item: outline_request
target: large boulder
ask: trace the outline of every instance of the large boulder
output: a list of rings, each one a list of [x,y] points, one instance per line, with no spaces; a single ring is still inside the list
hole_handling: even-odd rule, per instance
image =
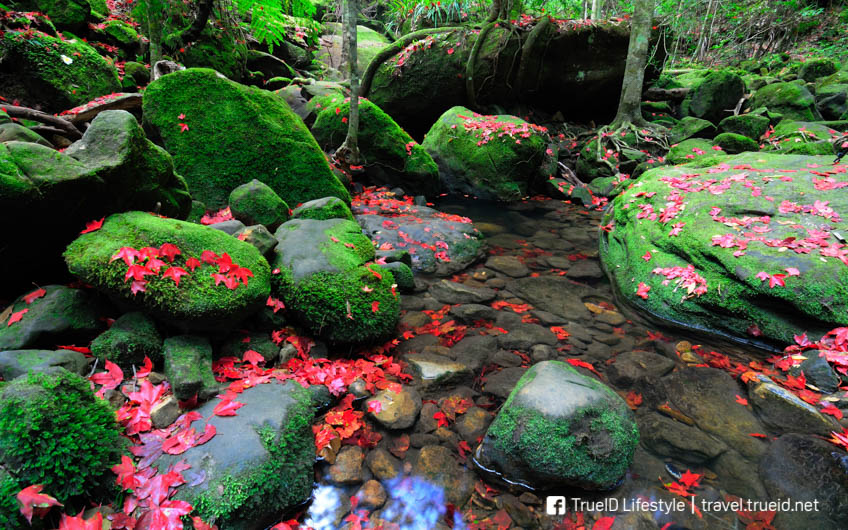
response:
[[[19,280],[52,279],[66,272],[58,254],[91,221],[112,213],[134,209],[160,212],[169,216],[184,217],[190,209],[190,199],[184,180],[175,173],[170,155],[146,139],[141,128],[132,115],[124,111],[106,111],[97,116],[82,138],[62,153],[38,144],[26,142],[10,142],[0,145],[0,210],[9,222],[21,222],[15,230],[7,231],[0,254],[8,272],[0,282],[0,291],[6,290]]]
[[[622,398],[598,380],[578,373],[572,366],[559,361],[544,361],[534,365],[520,379],[491,425],[476,453],[476,460],[483,468],[495,470],[507,480],[538,488],[570,486],[591,490],[607,490],[616,486],[622,479],[630,464],[639,441],[639,433],[631,412]]]
[[[839,62],[833,59],[822,58],[805,61],[801,66],[798,72],[798,78],[808,82],[814,82],[818,79],[824,77],[829,76],[837,72],[840,68]]]
[[[847,185],[815,168],[831,164],[832,158],[764,153],[760,152],[727,157],[719,164],[708,168],[698,164],[659,168],[646,172],[636,185],[617,197],[601,223],[612,227],[601,234],[601,257],[607,272],[622,298],[642,312],[675,324],[730,335],[745,340],[770,339],[783,344],[793,342],[793,335],[806,331],[816,337],[833,328],[848,325],[848,298],[844,289],[848,281],[847,250],[836,233],[848,233],[842,213],[848,211],[842,192],[831,192]]]
[[[145,124],[173,156],[176,168],[185,178],[194,199],[201,201],[210,209],[218,209],[226,205],[230,192],[238,186],[256,179],[268,185],[290,206],[325,196],[335,196],[349,202],[349,193],[332,173],[324,155],[303,123],[280,98],[270,92],[232,82],[209,69],[193,68],[163,76],[149,86],[144,93],[143,107]]]
[[[60,28],[67,28],[75,31],[82,28],[83,25],[91,15],[91,6],[88,0],[12,0],[5,3],[15,11],[36,11],[44,14],[48,16],[51,22]]]
[[[756,91],[748,102],[751,109],[765,107],[770,111],[782,114],[786,118],[803,121],[812,121],[822,119],[815,105],[815,98],[806,87],[797,83],[781,82],[767,85]]]
[[[440,191],[439,169],[428,153],[416,142],[388,115],[370,101],[360,98],[359,111],[360,127],[358,133],[358,146],[367,177],[375,184],[402,188],[409,194],[434,196]],[[338,148],[346,138],[350,108],[349,98],[343,98],[340,94],[314,98],[309,102],[318,109],[316,118],[311,130],[319,144],[326,150]]]
[[[130,212],[109,216],[99,230],[82,235],[68,246],[64,256],[70,272],[122,304],[142,311],[184,329],[217,330],[235,324],[262,307],[270,293],[270,269],[267,262],[255,247],[212,228],[176,220],[161,218],[144,212]]]
[[[161,473],[182,460],[191,468],[183,475],[193,477],[178,489],[175,498],[189,502],[204,522],[214,520],[222,528],[244,530],[271,525],[283,513],[296,507],[308,499],[312,489],[315,448],[311,425],[314,415],[309,391],[293,381],[283,384],[271,383],[258,385],[239,394],[235,401],[244,404],[236,415],[223,417],[213,413],[220,400],[214,399],[196,410],[203,417],[190,425],[198,432],[204,432],[207,424],[215,427],[216,435],[206,443],[192,447],[180,455],[163,455],[153,464]]]
[[[569,21],[546,24],[539,32],[516,32],[507,27],[496,26],[485,34],[473,67],[473,81],[478,103],[505,107],[523,102],[550,112],[560,111],[571,120],[612,119],[615,109],[604,102],[617,100],[621,87],[629,38],[628,23],[620,21],[599,21],[590,25],[575,24]],[[467,63],[480,31],[462,28],[450,32],[427,35],[403,48],[396,47],[397,53],[387,59],[377,68],[368,97],[415,137],[425,133],[440,115],[452,107],[469,104],[466,87]],[[527,42],[535,34],[535,42]]]
[[[154,322],[141,312],[131,312],[123,315],[116,320],[109,329],[98,336],[91,344],[91,352],[98,359],[102,361],[108,359],[119,366],[127,373],[131,373],[134,366],[138,367],[142,366],[146,356],[157,366],[162,366],[162,348],[163,340]]]
[[[374,247],[356,223],[345,219],[293,219],[281,225],[274,234],[278,241],[272,265],[274,269],[272,281],[274,293],[282,299],[289,313],[311,332],[331,342],[352,343],[375,341],[387,338],[395,329],[399,316],[399,300],[392,273],[373,262],[375,255]]]
[[[534,186],[538,186],[554,173],[556,160],[548,146],[547,129],[508,115],[487,116],[481,115],[461,106],[450,109],[442,115],[429,131],[422,145],[438,164],[444,190],[454,194],[468,194],[484,199],[513,201],[524,198]]]
[[[412,271],[439,276],[449,276],[463,270],[483,256],[485,245],[482,234],[472,224],[471,219],[438,211],[430,207],[413,204],[410,197],[397,197],[391,192],[383,188],[362,193],[353,201],[353,210],[359,223],[366,234],[380,250],[380,254],[386,253],[390,255],[399,251],[406,251],[411,258],[410,264]]]
[[[707,120],[717,125],[723,119],[731,115],[734,109],[745,93],[745,83],[739,75],[727,70],[710,71],[698,86],[693,89],[688,108],[690,115]]]
[[[63,40],[35,30],[28,32],[8,30],[0,38],[0,93],[9,101],[18,100],[24,105],[50,112],[56,112],[78,106],[99,97],[119,91],[121,86],[116,69],[89,45],[78,38]]]

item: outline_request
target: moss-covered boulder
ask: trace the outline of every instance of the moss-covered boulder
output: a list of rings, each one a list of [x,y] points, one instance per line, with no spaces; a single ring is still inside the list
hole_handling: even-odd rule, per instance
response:
[[[291,380],[284,384],[271,383],[258,385],[239,394],[237,401],[244,404],[236,415],[223,417],[212,413],[220,401],[214,398],[196,411],[214,427],[217,434],[208,442],[191,448],[181,455],[163,455],[153,464],[163,473],[172,465],[184,460],[202,479],[178,488],[175,498],[189,502],[204,521],[214,520],[222,529],[245,530],[268,526],[279,520],[280,515],[296,507],[308,499],[312,490],[315,447],[311,425],[314,415],[309,391]],[[198,419],[191,426],[199,432],[204,432],[206,420]]]
[[[668,138],[670,143],[678,143],[691,138],[711,139],[716,133],[716,126],[709,121],[691,116],[687,116],[682,119],[670,129]]]
[[[696,160],[700,160],[706,158],[712,160],[714,157],[726,155],[723,151],[716,148],[713,141],[696,138],[691,138],[678,144],[673,145],[665,159],[669,164],[685,164]]]
[[[73,31],[81,30],[93,12],[88,0],[6,0],[5,4],[16,11],[39,12],[49,16],[51,22],[61,29],[69,29]]]
[[[316,220],[312,219],[293,219],[280,226],[275,233],[278,243],[272,265],[275,273],[272,279],[274,293],[283,300],[289,313],[302,325],[316,335],[332,342],[353,343],[376,341],[388,337],[395,329],[399,316],[399,299],[391,273],[374,263],[375,248],[356,223],[343,219]]]
[[[787,120],[783,120],[774,128],[774,134],[769,137],[768,149],[775,150],[785,154],[795,154],[815,156],[820,155],[830,155],[833,151],[833,145],[831,141],[841,136],[841,132],[831,125],[844,128],[846,123],[810,122]]]
[[[289,206],[270,187],[255,179],[236,188],[230,194],[228,201],[233,217],[247,225],[263,224],[272,231],[289,218]]]
[[[299,219],[313,219],[317,220],[338,219],[346,219],[352,221],[356,220],[347,204],[335,197],[327,197],[310,201],[301,205],[292,211],[292,218]]]
[[[139,367],[143,365],[145,357],[149,358],[155,366],[162,366],[162,346],[163,340],[154,321],[141,312],[132,312],[123,315],[116,320],[111,327],[96,338],[91,344],[91,351],[94,356],[102,361],[107,359],[120,366],[125,373],[132,373],[133,367]]]
[[[11,305],[12,313],[17,313],[21,315],[20,319],[10,324],[11,316],[7,317],[5,323],[0,324],[0,350],[17,350],[33,348],[52,348],[59,344],[81,344],[87,342],[103,329],[104,325],[100,320],[102,311],[100,305],[89,292],[58,285],[43,286],[43,294],[36,288],[16,298]]]
[[[245,73],[245,66],[247,62],[247,47],[244,43],[237,40],[235,32],[223,30],[209,22],[197,39],[190,43],[182,46],[171,46],[175,51],[175,58],[188,67],[210,68],[237,82],[242,80]],[[177,37],[180,32],[175,32],[172,37]],[[186,29],[191,23],[186,22]],[[168,44],[168,38],[164,43]]]
[[[196,398],[202,401],[206,400],[218,393],[220,386],[216,381],[212,370],[213,350],[208,338],[192,335],[183,335],[168,338],[164,341],[161,355],[164,359],[164,372],[173,391],[178,400],[184,401]]]
[[[526,196],[534,185],[538,185],[554,173],[556,160],[550,147],[546,129],[510,115],[483,116],[463,107],[454,107],[443,114],[429,131],[422,145],[439,166],[443,189],[454,194],[468,194],[484,199],[514,201]]]
[[[729,70],[710,71],[699,84],[693,89],[688,109],[690,115],[707,120],[717,125],[724,118],[730,115],[745,93],[745,84],[740,76]]]
[[[0,125],[0,143],[16,141],[35,143],[48,147],[53,147],[53,145],[43,137],[34,131],[17,123],[4,123]]]
[[[475,456],[482,466],[500,472],[505,479],[537,488],[570,486],[591,490],[610,490],[621,481],[630,464],[639,441],[639,433],[631,411],[621,397],[597,379],[582,375],[569,365],[559,361],[543,361],[532,366],[520,379],[490,426]]]
[[[750,108],[767,107],[769,111],[781,113],[785,118],[804,121],[814,121],[822,118],[815,106],[815,101],[814,97],[807,88],[796,83],[786,82],[781,82],[764,86],[755,92],[749,101]]]
[[[89,501],[107,501],[115,491],[115,475],[109,469],[119,463],[125,446],[113,411],[105,401],[95,397],[91,391],[89,381],[76,374],[61,370],[55,373],[35,373],[14,380],[5,385],[0,393],[0,464],[22,487],[39,484],[69,510],[76,512],[88,506]],[[1,513],[0,518],[17,522],[9,528],[27,528],[26,524],[17,513]],[[4,501],[0,506],[5,510],[8,504]]]
[[[39,372],[56,373],[63,370],[82,376],[90,370],[87,360],[83,354],[73,350],[60,349],[58,350],[12,350],[0,351],[0,375],[6,381],[10,381],[18,377],[26,375],[31,372]]]
[[[754,140],[744,135],[728,132],[717,135],[712,141],[716,146],[721,147],[723,151],[729,154],[736,154],[748,151],[759,151],[759,144]]]
[[[818,79],[824,77],[829,76],[837,72],[840,68],[839,62],[833,59],[820,58],[806,61],[802,64],[798,72],[798,77],[808,82],[814,82]]]
[[[212,228],[140,212],[110,215],[99,230],[84,234],[70,244],[64,255],[70,272],[122,304],[132,307],[184,329],[220,330],[243,319],[262,307],[270,292],[270,270],[267,262],[253,246]]]
[[[622,297],[642,312],[678,325],[724,334],[744,340],[771,340],[781,344],[791,343],[793,335],[807,332],[814,338],[831,329],[848,324],[848,271],[844,246],[833,232],[848,233],[842,214],[848,208],[838,175],[824,177],[816,167],[830,164],[833,158],[774,154],[759,152],[726,157],[722,164],[705,168],[686,166],[659,168],[645,173],[640,179],[641,187],[629,189],[617,197],[602,222],[613,223],[612,232],[601,234],[601,258],[607,272]]]
[[[769,118],[766,116],[750,114],[742,114],[744,115],[731,116],[722,120],[719,124],[722,133],[733,133],[742,135],[754,140],[757,140],[763,136],[768,129],[770,122]]]
[[[289,108],[285,102],[270,92],[237,84],[219,76],[212,70],[194,68],[163,76],[148,87],[144,94],[143,107],[145,123],[173,156],[176,168],[185,177],[193,197],[214,210],[225,206],[231,190],[255,178],[271,187],[291,207],[319,197],[334,196],[349,202],[349,193],[332,173],[323,153],[300,119]]]
[[[51,113],[69,109],[88,102],[98,97],[120,91],[121,86],[116,69],[88,44],[77,38],[62,40],[38,31],[23,32],[8,30],[0,38],[0,93],[9,101],[17,100],[26,106],[38,108]]]
[[[359,111],[360,126],[358,136],[358,144],[366,175],[373,184],[400,187],[409,194],[435,196],[440,191],[439,169],[429,154],[416,142],[388,115],[370,101],[360,98]],[[338,96],[315,97],[309,102],[319,109],[311,130],[319,144],[326,150],[338,148],[343,142],[347,134],[350,108],[349,98]]]
[[[829,120],[848,119],[848,83],[844,84],[830,84],[823,86],[817,88],[815,98],[816,106],[823,118]]]

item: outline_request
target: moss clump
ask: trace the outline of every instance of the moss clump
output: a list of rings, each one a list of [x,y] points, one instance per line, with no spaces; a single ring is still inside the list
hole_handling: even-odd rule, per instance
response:
[[[349,207],[344,202],[337,198],[333,197],[326,197],[328,198],[316,199],[303,204],[296,208],[292,213],[292,218],[321,220],[336,219],[343,219],[356,221]]]
[[[212,348],[207,339],[198,336],[184,335],[168,338],[164,343],[163,352],[165,373],[177,399],[185,401],[197,397],[202,400],[209,399],[217,393],[219,388],[212,371]]]
[[[265,225],[270,231],[274,231],[277,227],[289,218],[289,206],[268,186],[255,179],[236,188],[230,194],[228,201],[233,217],[249,226],[259,224]]]
[[[827,59],[821,58],[807,61],[802,64],[798,72],[798,77],[808,82],[815,82],[818,78],[829,76],[837,72],[840,68],[839,62],[832,59]]]
[[[314,416],[310,391],[302,388],[294,388],[293,392],[296,402],[289,406],[281,435],[267,427],[257,426],[256,428],[269,455],[264,464],[237,476],[227,475],[214,481],[198,496],[189,500],[202,520],[234,521],[235,528],[248,528],[269,513],[287,510],[301,503],[308,497],[312,487],[312,466],[315,448],[311,426]]]
[[[267,262],[254,247],[215,229],[190,223],[162,218],[144,212],[129,212],[109,216],[99,230],[82,235],[69,245],[64,254],[65,260],[71,273],[114,298],[176,325],[192,329],[213,329],[234,324],[262,307],[269,294],[270,269]],[[166,243],[175,245],[181,252],[172,263],[167,261],[159,275],[150,275],[143,277],[148,281],[145,292],[131,293],[130,282],[125,279],[128,268],[122,259],[112,260],[113,256],[123,247],[138,249],[149,247],[159,248]],[[220,256],[226,253],[239,267],[249,269],[253,276],[248,278],[246,287],[243,283],[232,289],[221,283],[217,284],[213,274],[219,272],[219,266],[203,263],[192,272],[185,261],[190,258],[200,259],[203,252],[209,250]],[[169,266],[179,266],[190,274],[181,277],[178,286],[172,279],[162,276]]]
[[[36,11],[46,14],[57,27],[64,28],[70,28],[74,30],[81,28],[91,14],[91,7],[88,0],[11,0],[8,5],[18,11]]]
[[[747,151],[759,151],[759,147],[758,143],[749,137],[734,133],[725,132],[715,137],[713,141],[714,144],[722,148],[727,154],[736,154]]]
[[[95,339],[91,345],[92,354],[102,361],[107,359],[119,365],[125,373],[131,373],[134,366],[142,366],[145,357],[149,358],[155,366],[162,366],[162,338],[157,330],[154,322],[141,312],[132,312],[119,317],[110,328]]]
[[[111,466],[118,464],[125,445],[113,412],[105,401],[96,398],[89,389],[89,382],[77,375],[63,370],[55,373],[32,373],[7,384],[0,394],[0,463],[19,485],[44,484],[44,492],[55,497],[69,509],[83,507],[80,497],[85,496],[87,501],[105,500],[114,489],[114,475],[110,470]],[[9,489],[11,478],[3,480],[3,489]],[[14,515],[3,513],[0,518],[15,519]]]
[[[769,127],[770,121],[766,116],[747,114],[742,115],[731,116],[724,119],[719,123],[720,128],[723,133],[733,133],[741,135],[754,140],[760,139],[765,133]]]
[[[185,46],[171,46],[175,51],[175,57],[182,63],[189,67],[195,67],[210,68],[235,81],[240,81],[246,72],[247,50],[246,45],[237,42],[231,32],[223,31],[208,23],[197,40]],[[180,32],[175,32],[172,36],[177,37]]]
[[[781,113],[785,118],[804,121],[814,121],[822,118],[816,109],[814,97],[807,88],[796,83],[782,82],[767,85],[756,91],[749,101],[750,108],[767,107],[769,111]]]
[[[281,99],[272,93],[253,87],[246,87],[220,77],[213,70],[194,68],[165,76],[150,84],[145,92],[143,106],[145,124],[160,137],[165,148],[173,155],[176,168],[188,183],[192,196],[214,210],[225,207],[230,190],[255,178],[269,186],[290,206],[320,197],[335,196],[349,203],[349,193],[332,173],[323,153],[302,122]],[[183,131],[179,123],[183,123],[189,128]]]
[[[714,149],[714,142],[702,139],[695,138],[691,138],[673,146],[666,157],[666,161],[671,164],[682,164],[689,163],[704,158],[709,158],[711,161],[716,155],[722,156],[725,154]]]
[[[734,108],[745,92],[744,82],[740,76],[730,70],[710,71],[699,85],[693,89],[688,110],[691,115],[716,123],[727,117],[730,109]]]
[[[708,139],[713,137],[716,132],[716,127],[709,121],[698,118],[687,116],[680,120],[676,125],[672,127],[669,133],[669,142],[674,143],[681,142],[690,138],[701,138]]]
[[[359,147],[366,173],[374,183],[402,187],[407,193],[414,194],[435,195],[439,190],[439,169],[429,154],[416,142],[388,115],[372,102],[361,98],[359,108],[360,116]],[[311,130],[319,144],[326,149],[336,148],[341,145],[347,134],[350,102],[337,94],[314,98],[309,103],[319,110]]]

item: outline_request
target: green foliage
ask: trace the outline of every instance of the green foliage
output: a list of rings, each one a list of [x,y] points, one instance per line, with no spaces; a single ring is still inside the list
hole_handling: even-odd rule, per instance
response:
[[[89,383],[78,375],[63,370],[56,374],[33,373],[13,381],[4,387],[0,399],[0,463],[13,474],[18,483],[23,485],[44,484],[44,491],[66,504],[83,495],[92,500],[103,499],[111,492],[114,480],[109,468],[120,462],[124,444],[113,412],[105,402],[95,397],[89,389]],[[5,480],[1,487],[8,489]]]

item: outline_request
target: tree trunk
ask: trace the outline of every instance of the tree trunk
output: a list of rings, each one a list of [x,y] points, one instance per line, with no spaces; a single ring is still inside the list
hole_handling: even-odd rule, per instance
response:
[[[345,64],[349,66],[350,58],[350,42],[347,34],[350,15],[349,14],[348,4],[347,0],[343,0],[341,8],[341,28],[342,45],[340,59],[339,68],[343,69]],[[342,75],[346,72],[342,71]]]
[[[601,18],[601,14],[602,0],[592,0],[592,6],[591,19],[596,20]]]
[[[162,60],[163,55],[162,48],[162,29],[164,23],[163,14],[163,6],[158,2],[148,1],[147,6],[147,13],[148,33],[150,58],[149,63],[151,66]]]
[[[359,112],[359,77],[357,65],[357,26],[358,0],[345,0],[346,16],[344,27],[344,40],[347,44],[348,54],[348,65],[350,80],[350,87],[351,93],[347,135],[342,145],[336,152],[336,158],[342,160],[348,165],[354,165],[359,164],[360,155],[358,147]]]
[[[631,31],[621,95],[616,116],[613,122],[613,128],[626,123],[645,124],[640,107],[645,68],[647,61],[652,18],[654,6],[654,0],[634,0],[634,13],[631,22]]]

